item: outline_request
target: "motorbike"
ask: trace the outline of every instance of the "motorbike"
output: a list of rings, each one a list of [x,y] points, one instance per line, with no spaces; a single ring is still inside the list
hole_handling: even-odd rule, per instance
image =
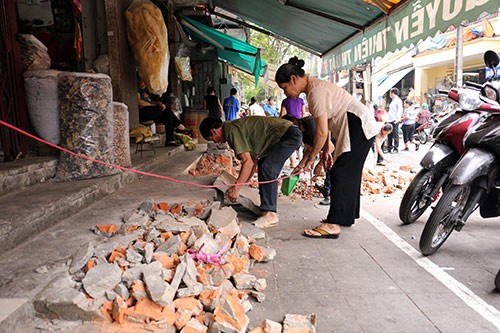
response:
[[[460,158],[451,171],[441,197],[430,216],[423,230],[419,244],[421,253],[426,256],[430,255],[439,249],[449,237],[454,230],[460,231],[471,214],[479,208],[481,217],[485,218],[500,216],[500,178],[499,174],[500,162],[500,80],[487,81],[481,88],[480,99],[483,103],[481,108],[486,111],[476,125],[471,128],[464,137],[465,152]],[[500,57],[496,52],[488,51],[483,55],[487,66],[494,69],[500,61]]]
[[[433,134],[434,142],[430,149],[422,159],[420,163],[422,168],[416,175],[406,190],[400,205],[399,212],[400,220],[405,224],[410,224],[416,221],[425,211],[430,205],[438,199],[441,188],[445,185],[452,168],[465,150],[463,143],[463,138],[466,133],[479,119],[480,112],[476,103],[478,92],[471,89],[465,89],[461,90],[454,88],[447,92],[449,99],[459,104],[460,108],[445,118],[436,126]]]
[[[428,121],[423,124],[422,124],[416,128],[415,133],[414,139],[419,140],[420,144],[424,145],[426,144],[433,133],[435,128],[439,122],[436,118],[435,115],[431,115],[431,116]]]

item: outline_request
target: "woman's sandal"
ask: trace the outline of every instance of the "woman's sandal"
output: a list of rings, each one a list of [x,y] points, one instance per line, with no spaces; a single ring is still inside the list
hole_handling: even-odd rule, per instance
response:
[[[303,236],[311,238],[325,238],[336,239],[339,237],[340,233],[330,233],[319,226],[312,229],[310,230],[320,234],[318,235],[313,235],[307,234],[304,230]]]

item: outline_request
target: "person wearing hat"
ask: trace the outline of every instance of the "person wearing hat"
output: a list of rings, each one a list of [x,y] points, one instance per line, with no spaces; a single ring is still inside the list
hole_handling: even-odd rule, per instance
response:
[[[427,103],[423,103],[417,115],[416,120],[415,129],[419,128],[422,124],[424,124],[429,121],[430,116],[430,112]]]

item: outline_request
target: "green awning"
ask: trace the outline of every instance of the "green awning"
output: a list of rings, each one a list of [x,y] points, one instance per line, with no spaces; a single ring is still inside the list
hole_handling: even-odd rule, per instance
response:
[[[231,36],[225,34],[194,20],[186,17],[182,17],[181,22],[190,32],[193,37],[216,47],[219,59],[229,62],[239,69],[254,75],[256,83],[257,85],[260,75],[264,72],[266,64],[261,58],[259,49],[245,42]]]
[[[316,54],[324,57],[323,74],[329,74],[344,69],[348,69],[377,57],[432,36],[438,31],[444,31],[451,25],[456,26],[463,20],[475,21],[481,13],[495,13],[500,5],[499,0],[374,0],[230,0],[210,0],[214,7],[213,15],[217,15],[218,7],[240,17],[243,25],[251,22],[257,26],[295,43]]]

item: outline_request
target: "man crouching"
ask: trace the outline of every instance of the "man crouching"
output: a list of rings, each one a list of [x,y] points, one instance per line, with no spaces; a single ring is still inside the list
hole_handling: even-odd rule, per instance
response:
[[[267,182],[259,185],[259,192],[261,203],[262,216],[253,223],[256,227],[266,228],[276,226],[279,222],[277,211],[278,181],[272,181],[278,178],[285,162],[300,145],[302,141],[302,134],[299,128],[287,120],[272,117],[252,116],[231,121],[224,122],[216,118],[205,118],[200,125],[200,132],[204,138],[218,143],[225,142],[235,151],[235,155],[243,162],[236,184],[228,189],[227,194],[231,200],[236,201],[239,195],[241,185],[236,185],[249,182],[258,165],[258,182]]]

